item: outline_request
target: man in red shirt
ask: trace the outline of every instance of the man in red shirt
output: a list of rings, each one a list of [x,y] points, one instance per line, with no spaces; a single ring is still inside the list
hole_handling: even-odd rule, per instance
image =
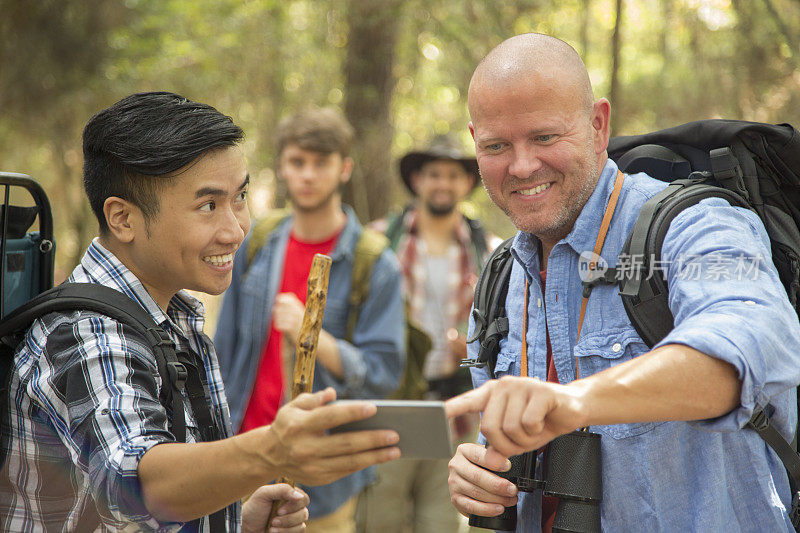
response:
[[[231,411],[232,424],[242,432],[269,424],[291,388],[294,350],[302,321],[308,275],[314,254],[323,253],[333,258],[326,307],[319,340],[314,388],[335,387],[339,398],[379,398],[389,396],[397,387],[404,369],[405,327],[400,274],[395,255],[385,245],[367,274],[353,274],[365,230],[351,208],[342,203],[340,188],[350,177],[354,162],[348,155],[354,132],[340,112],[330,108],[306,110],[283,120],[278,126],[278,179],[285,184],[291,203],[289,210],[271,213],[256,223],[235,260],[232,286],[226,293],[215,338]],[[371,469],[350,475],[327,486],[306,488],[310,498],[308,531],[354,532],[355,496],[376,477]],[[356,304],[351,300],[351,288],[369,277],[364,301]]]

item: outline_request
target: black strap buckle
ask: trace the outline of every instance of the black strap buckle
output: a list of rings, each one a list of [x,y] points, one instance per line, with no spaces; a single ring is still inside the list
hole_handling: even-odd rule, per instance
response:
[[[185,365],[180,362],[175,361],[166,363],[169,375],[170,381],[174,384],[177,389],[182,391],[184,388],[189,375]]]
[[[170,347],[174,349],[175,345],[174,343],[165,330],[159,327],[151,327],[146,330],[147,335],[151,336],[151,344],[154,346],[166,347]]]
[[[769,427],[770,421],[769,417],[763,409],[755,413],[754,413],[748,423],[756,432],[762,431]]]
[[[583,289],[582,297],[589,298],[594,287],[599,284],[606,284],[613,285],[619,280],[618,267],[607,267],[601,271],[602,270],[596,268],[588,271],[586,274],[586,279],[582,281]]]
[[[742,169],[739,162],[730,147],[721,148],[710,150],[709,153],[713,176],[719,183],[743,197],[746,201],[750,201],[749,194],[744,184]]]
[[[485,333],[487,326],[487,322],[486,318],[480,310],[475,307],[472,312],[473,320],[474,324],[473,329],[473,334],[465,341],[469,344],[477,340]]]

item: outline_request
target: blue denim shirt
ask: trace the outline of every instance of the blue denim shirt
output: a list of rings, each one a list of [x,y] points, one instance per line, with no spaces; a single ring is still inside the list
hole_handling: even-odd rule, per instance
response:
[[[320,390],[330,386],[337,390],[337,398],[384,398],[395,390],[403,373],[405,361],[405,324],[399,268],[392,250],[386,249],[375,263],[369,285],[369,293],[359,316],[351,343],[344,339],[347,325],[354,248],[363,229],[351,208],[344,206],[347,221],[330,255],[332,259],[323,329],[336,338],[345,378],[340,381],[318,362],[315,367],[314,390]],[[246,252],[250,235],[236,254],[232,282],[224,297],[214,341],[217,350],[234,429],[240,425],[252,391],[271,319],[271,311],[282,279],[285,252],[292,222],[291,217],[280,224],[257,253],[248,269]],[[373,469],[367,469],[321,487],[304,487],[312,499],[308,510],[313,519],[333,512],[375,478]]]
[[[734,365],[742,382],[740,407],[719,418],[690,422],[635,423],[592,427],[601,437],[603,482],[602,523],[603,531],[793,531],[786,512],[791,503],[787,475],[779,459],[754,431],[743,428],[755,408],[771,403],[776,409],[772,419],[780,432],[791,440],[796,420],[795,388],[800,382],[800,326],[772,263],[767,233],[755,214],[718,199],[708,199],[682,212],[671,224],[661,254],[669,289],[669,305],[675,317],[675,329],[656,346],[681,343]],[[502,342],[496,368],[497,375],[519,375],[525,277],[530,283],[527,342],[529,375],[546,380],[546,326],[549,330],[555,366],[562,384],[575,379],[578,365],[583,378],[649,351],[630,323],[615,285],[599,285],[590,296],[579,342],[577,336],[582,290],[578,269],[580,252],[592,251],[617,171],[615,162],[607,162],[596,187],[570,233],[554,247],[548,259],[546,291],[542,294],[537,238],[518,232],[512,248],[514,261],[506,304],[510,333]],[[666,185],[643,174],[627,175],[601,256],[613,267],[643,203]],[[540,492],[520,493],[517,531],[532,532],[541,530]],[[473,369],[473,382],[477,387],[489,378],[487,369]],[[756,269],[743,273],[736,268],[740,261]],[[477,342],[469,345],[469,357],[477,356]]]

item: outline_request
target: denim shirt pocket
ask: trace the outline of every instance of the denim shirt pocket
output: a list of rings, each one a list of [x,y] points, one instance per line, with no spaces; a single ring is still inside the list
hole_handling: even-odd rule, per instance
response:
[[[632,328],[616,328],[590,334],[580,339],[574,350],[574,354],[578,362],[581,377],[586,377],[634,358],[650,350]],[[660,423],[648,422],[644,423],[620,424],[598,426],[592,426],[592,430],[602,434],[608,435],[615,439],[621,439],[641,435],[653,429]]]
[[[508,351],[503,346],[497,355],[497,360],[494,369],[494,376],[492,377],[499,378],[508,375],[518,375],[517,366],[516,361],[517,357],[516,353],[512,353]]]

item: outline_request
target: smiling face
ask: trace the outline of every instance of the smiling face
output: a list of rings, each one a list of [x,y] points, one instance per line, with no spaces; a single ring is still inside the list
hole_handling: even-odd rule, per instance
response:
[[[491,199],[506,213],[517,228],[537,236],[551,246],[568,234],[595,186],[605,158],[604,128],[607,128],[608,106],[606,100],[600,100],[587,110],[573,91],[562,85],[553,86],[540,79],[510,86],[482,86],[470,92],[471,130],[475,139],[476,155],[484,185]]]
[[[339,190],[341,185],[349,179],[352,169],[352,159],[343,157],[339,152],[324,153],[304,149],[295,144],[288,144],[282,151],[280,155],[278,172],[279,178],[285,182],[294,209],[304,212],[316,212],[328,209],[339,200],[340,196]]]
[[[473,177],[460,162],[453,160],[441,159],[427,162],[416,172],[411,177],[413,188],[421,203],[428,212],[435,216],[446,216],[453,212],[459,202],[468,196],[473,187]]]
[[[506,40],[489,52],[476,69],[470,84],[468,100],[471,119],[470,130],[476,143],[476,155],[483,183],[490,197],[509,217],[518,229],[536,235],[547,250],[570,232],[581,210],[591,194],[607,158],[610,109],[608,101],[602,98],[594,102],[588,73],[576,51],[565,42],[543,34],[522,34]]]
[[[159,188],[160,210],[146,225],[139,209],[131,208],[131,241],[128,245],[126,265],[145,286],[160,306],[165,309],[172,296],[181,289],[188,289],[216,295],[225,291],[230,284],[232,275],[233,255],[241,244],[250,227],[250,218],[246,202],[246,196],[249,179],[241,149],[235,146],[217,149],[207,152]]]

